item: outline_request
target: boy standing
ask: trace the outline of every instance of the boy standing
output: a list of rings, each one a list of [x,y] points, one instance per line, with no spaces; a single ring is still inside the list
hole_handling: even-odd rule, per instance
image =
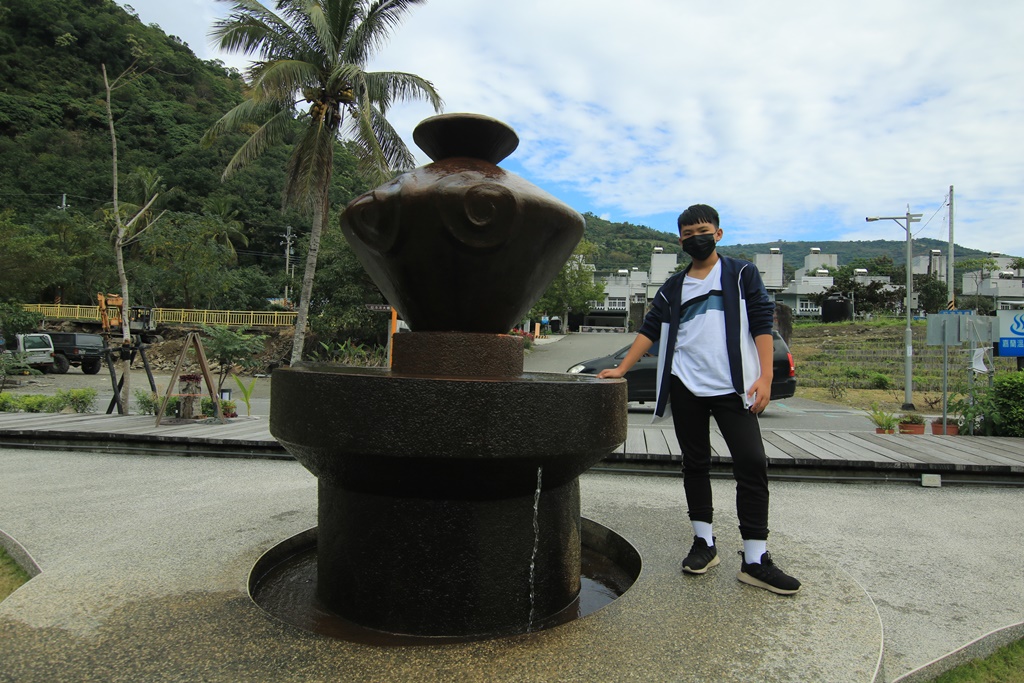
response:
[[[693,261],[685,270],[669,278],[659,290],[629,352],[617,368],[600,371],[598,378],[621,378],[655,343],[659,343],[656,415],[663,416],[667,404],[671,404],[674,427],[683,455],[684,488],[695,541],[681,566],[685,573],[701,574],[720,563],[713,533],[713,511],[711,481],[710,415],[714,417],[730,450],[737,487],[736,502],[743,547],[739,581],[783,595],[797,593],[801,583],[775,566],[767,549],[768,494],[767,463],[757,417],[768,405],[771,391],[773,346],[772,331],[774,304],[767,294],[757,268],[749,262],[716,254],[716,245],[723,235],[716,209],[700,204],[687,208],[678,218],[681,246]]]

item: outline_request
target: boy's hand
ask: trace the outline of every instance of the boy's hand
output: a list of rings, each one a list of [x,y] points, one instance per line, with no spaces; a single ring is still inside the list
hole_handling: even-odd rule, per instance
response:
[[[620,367],[601,370],[596,376],[601,379],[622,378],[626,372]]]
[[[762,374],[753,384],[747,394],[748,399],[751,401],[750,411],[758,415],[765,410],[769,404],[771,392],[771,377],[767,377]]]

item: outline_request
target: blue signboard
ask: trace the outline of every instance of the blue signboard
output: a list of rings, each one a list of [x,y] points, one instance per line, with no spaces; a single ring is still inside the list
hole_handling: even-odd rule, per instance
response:
[[[1024,311],[1004,311],[997,311],[999,326],[998,355],[1003,356],[1024,356]]]

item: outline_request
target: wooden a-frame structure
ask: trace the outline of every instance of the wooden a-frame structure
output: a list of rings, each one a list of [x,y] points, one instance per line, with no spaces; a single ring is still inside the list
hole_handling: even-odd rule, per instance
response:
[[[187,335],[169,382],[167,390],[157,412],[156,419],[156,427],[160,425],[165,410],[171,396],[184,396],[173,391],[190,347],[195,350],[198,363],[215,409],[215,416],[221,423],[225,422],[221,410],[219,397],[214,389],[212,378],[199,333],[190,331]]]

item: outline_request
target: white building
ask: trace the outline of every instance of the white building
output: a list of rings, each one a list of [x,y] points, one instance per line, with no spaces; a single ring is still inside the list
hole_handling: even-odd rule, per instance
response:
[[[794,278],[798,280],[804,276],[809,275],[818,277],[821,270],[830,271],[835,271],[838,267],[838,256],[835,254],[822,254],[820,248],[812,247],[809,252],[804,258],[804,267],[795,271]]]
[[[998,269],[992,271],[982,270],[963,273],[961,287],[964,295],[974,295],[992,297],[995,310],[1004,310],[1024,308],[1024,270],[1010,268],[1014,259],[1010,257],[992,255]]]
[[[605,297],[603,301],[592,302],[592,306],[581,327],[581,331],[599,331],[594,328],[609,329],[627,329],[631,304],[648,304],[662,284],[675,272],[678,264],[678,255],[674,253],[665,253],[661,247],[656,247],[651,255],[650,270],[641,270],[636,267],[629,269],[620,269],[615,272],[596,276],[598,280],[604,283]]]
[[[770,254],[756,254],[754,262],[760,273],[765,286],[768,291],[773,292],[781,291],[784,287],[783,276],[783,256],[779,247],[770,247]]]
[[[833,286],[834,279],[829,272],[838,268],[838,256],[834,254],[822,254],[819,248],[813,247],[804,259],[804,266],[796,271],[794,278],[785,289],[777,292],[775,298],[777,302],[787,305],[792,309],[794,316],[802,317],[821,316],[821,307],[813,301],[813,296],[821,293]]]
[[[931,249],[927,255],[913,257],[911,262],[912,264],[912,273],[915,275],[931,275],[935,277],[944,284],[947,280],[947,259],[940,249]]]

